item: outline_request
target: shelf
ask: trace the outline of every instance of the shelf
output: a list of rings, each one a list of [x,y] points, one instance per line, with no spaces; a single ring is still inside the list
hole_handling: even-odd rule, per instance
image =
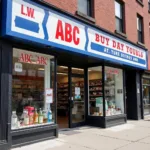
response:
[[[102,90],[88,90],[91,92],[96,92],[97,91],[102,92]]]
[[[97,84],[99,85],[88,85],[91,87],[102,86],[102,84]]]
[[[104,97],[101,95],[90,95],[90,97]]]

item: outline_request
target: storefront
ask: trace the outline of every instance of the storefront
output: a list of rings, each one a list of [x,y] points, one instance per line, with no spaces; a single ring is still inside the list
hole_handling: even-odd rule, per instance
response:
[[[1,58],[1,104],[0,120],[3,120],[0,126],[0,138],[0,147],[6,148],[18,146],[38,141],[58,137],[58,128],[71,128],[83,125],[88,125],[106,128],[112,126],[125,123],[127,119],[138,119],[142,118],[142,80],[142,72],[147,69],[147,51],[128,41],[126,41],[93,25],[89,25],[66,13],[46,5],[42,2],[37,3],[29,0],[5,0],[3,3],[3,11],[2,18],[3,22],[2,31],[1,50],[0,54]]]

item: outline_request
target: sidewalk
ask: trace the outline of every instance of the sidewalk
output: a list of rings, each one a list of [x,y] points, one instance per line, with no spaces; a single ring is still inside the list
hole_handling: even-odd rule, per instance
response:
[[[106,129],[97,128],[89,127],[88,126],[74,129],[69,131],[64,131],[59,133],[59,137],[58,139],[46,141],[19,148],[13,149],[11,150],[150,150],[150,121],[148,120],[143,120],[139,121],[128,121],[128,123],[127,124],[114,127]]]

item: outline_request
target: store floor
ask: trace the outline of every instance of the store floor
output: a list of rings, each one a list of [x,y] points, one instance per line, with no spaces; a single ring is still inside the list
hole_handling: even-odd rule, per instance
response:
[[[68,124],[68,116],[57,116],[57,121],[59,128],[60,129],[64,129],[69,127]]]
[[[118,126],[105,129],[90,127],[87,126],[68,130],[69,131],[63,131],[59,132],[59,138],[38,143],[14,149],[12,150],[150,150],[150,121],[146,121],[142,120],[140,121],[128,121],[128,123],[123,125]]]

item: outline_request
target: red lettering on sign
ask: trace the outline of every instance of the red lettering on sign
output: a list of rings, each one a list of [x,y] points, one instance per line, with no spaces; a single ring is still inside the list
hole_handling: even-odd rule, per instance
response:
[[[27,7],[26,7],[23,5],[21,5],[21,14],[25,16],[27,16],[31,18],[36,18],[34,16],[34,12],[35,12],[33,8]]]
[[[61,20],[58,20],[56,31],[56,33],[55,38],[58,39],[59,39],[66,42],[70,43],[72,42],[76,45],[78,45],[80,42],[79,36],[78,38],[77,35],[80,34],[80,31],[78,27],[77,26],[73,27],[72,28],[71,24],[67,23],[63,24]]]
[[[32,63],[31,62],[32,55],[21,53],[21,55],[19,59],[20,62],[28,63]]]
[[[47,65],[47,58],[46,57],[38,56],[37,55],[37,59],[36,64],[43,65]]]
[[[116,42],[115,41],[111,41],[113,42],[113,48],[116,48]]]
[[[100,42],[101,44],[109,46],[109,43],[110,39],[101,35],[97,34],[95,34],[95,40],[96,42]]]
[[[25,6],[21,5],[21,14],[26,16],[27,15],[24,11],[24,7]]]
[[[99,42],[99,35],[97,34],[95,34],[95,41],[98,42]]]
[[[65,24],[65,41],[70,43],[71,41],[72,43],[72,28],[70,24],[66,23]]]
[[[63,28],[62,21],[60,20],[58,20],[56,32],[56,34],[55,38],[58,39],[60,38],[63,42],[64,40]]]
[[[79,35],[79,28],[75,26],[73,30],[73,38],[75,45],[78,45],[80,41],[80,40],[77,36],[78,33]]]

